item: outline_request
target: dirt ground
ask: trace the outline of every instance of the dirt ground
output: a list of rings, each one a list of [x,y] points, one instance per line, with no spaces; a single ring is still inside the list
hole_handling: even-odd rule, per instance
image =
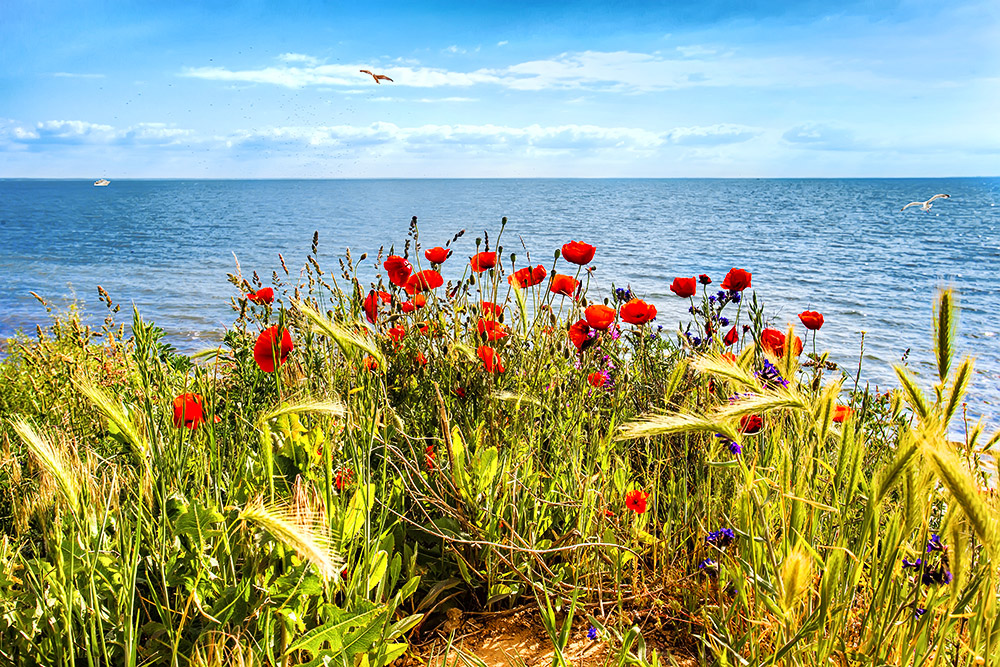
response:
[[[424,665],[428,667],[471,667],[484,664],[490,667],[551,667],[554,654],[551,641],[541,624],[537,610],[526,610],[512,615],[471,615],[451,614],[449,619],[433,632],[434,637],[415,647],[407,666]],[[575,620],[565,656],[573,667],[592,667],[616,664],[616,651],[602,638],[592,640],[588,638],[589,623],[581,616]],[[654,648],[659,652],[661,664],[667,667],[675,663],[684,667],[693,667],[698,663],[683,650],[667,648],[662,638],[644,633],[648,656]],[[448,637],[452,630],[454,634],[451,650],[447,651]]]

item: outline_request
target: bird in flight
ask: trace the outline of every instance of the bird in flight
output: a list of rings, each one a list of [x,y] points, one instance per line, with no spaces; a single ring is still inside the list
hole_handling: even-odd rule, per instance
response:
[[[369,70],[363,69],[359,72],[372,76],[374,80],[377,84],[380,84],[382,79],[393,83],[393,81],[391,78],[385,75],[379,74],[375,74]]]
[[[902,211],[912,206],[920,206],[922,211],[928,211],[931,209],[933,201],[940,198],[948,198],[951,196],[947,194],[936,194],[928,200],[923,202],[912,202],[899,209]]]

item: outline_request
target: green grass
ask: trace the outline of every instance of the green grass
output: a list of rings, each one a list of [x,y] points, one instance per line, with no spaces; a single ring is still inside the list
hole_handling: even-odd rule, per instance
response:
[[[252,304],[243,295],[262,284],[234,274],[234,321],[219,349],[184,356],[163,342],[163,332],[135,313],[127,336],[110,296],[104,326],[88,329],[75,311],[53,315],[52,325],[11,341],[0,378],[0,662],[30,665],[385,665],[407,651],[411,631],[426,637],[453,608],[503,610],[534,604],[562,665],[574,615],[589,618],[611,650],[610,664],[671,664],[671,656],[646,645],[669,634],[669,650],[707,664],[1000,665],[997,564],[998,524],[989,453],[998,441],[974,425],[960,444],[947,437],[972,373],[971,362],[954,359],[954,295],[944,291],[935,305],[935,384],[927,388],[900,367],[901,390],[868,392],[816,354],[797,356],[794,344],[771,350],[765,310],[748,289],[737,304],[709,300],[709,287],[695,296],[688,334],[622,322],[578,351],[567,330],[595,302],[621,308],[620,291],[604,296],[587,291],[590,272],[557,256],[542,283],[514,290],[506,278],[528,263],[497,248],[503,266],[473,274],[465,258],[453,254],[441,271],[452,280],[426,293],[426,306],[405,313],[406,292],[381,277],[376,289],[392,294],[371,324],[363,306],[371,289],[356,279],[359,264],[386,260],[346,257],[332,274],[317,261],[315,245],[300,283],[273,273],[274,304]],[[295,347],[275,373],[263,373],[253,358],[258,334],[271,326],[288,329]],[[181,394],[199,394],[205,418],[195,429],[175,427],[173,402]],[[481,301],[503,304],[503,338],[484,341]],[[582,282],[578,299],[548,291],[550,275],[563,272]],[[643,514],[627,508],[625,498],[634,490],[650,494]],[[493,348],[505,370],[487,371],[482,346]],[[414,272],[431,268],[420,253],[410,252]],[[762,420],[758,434],[740,426],[755,415]],[[741,341],[726,347],[722,338],[735,326]],[[835,421],[837,404],[853,407],[852,416]],[[611,381],[598,388],[587,377],[598,372]],[[927,552],[933,534],[948,549]],[[405,247],[420,247],[415,227]]]

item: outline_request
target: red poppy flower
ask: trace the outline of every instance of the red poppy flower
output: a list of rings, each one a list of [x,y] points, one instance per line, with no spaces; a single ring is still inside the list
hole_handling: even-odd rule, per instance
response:
[[[176,397],[173,402],[173,423],[176,428],[185,427],[192,430],[196,429],[203,423],[205,418],[203,404],[203,396],[193,393],[185,393]]]
[[[784,357],[785,351],[786,335],[775,329],[768,328],[761,331],[759,340],[762,347],[765,351],[777,357]],[[796,335],[794,338],[795,355],[801,354],[803,346],[801,339]]]
[[[711,278],[706,274],[700,274],[698,278],[698,282],[703,285],[708,285],[712,283]]]
[[[488,301],[480,301],[480,308],[484,314],[493,317],[499,317],[502,313],[505,307]]]
[[[480,335],[491,341],[499,340],[508,336],[508,332],[503,325],[495,321],[480,318],[477,325],[477,330]]]
[[[605,330],[614,323],[617,313],[615,309],[602,304],[594,304],[586,308],[584,315],[588,324],[595,329]]]
[[[401,310],[405,313],[409,313],[413,312],[417,309],[424,307],[426,304],[427,300],[426,296],[419,294],[415,294],[410,300],[400,304]]]
[[[406,283],[412,272],[412,267],[406,259],[399,256],[389,255],[383,265],[388,275],[390,282],[399,287],[405,287]]]
[[[425,366],[428,362],[427,358],[423,354],[422,352],[418,352],[414,360],[421,366]]]
[[[720,354],[721,358],[728,361],[732,363],[736,363],[737,359],[736,355],[730,352]]]
[[[271,373],[286,360],[293,347],[293,342],[287,329],[278,330],[275,325],[261,332],[254,346],[253,356],[260,369],[264,372]]]
[[[593,258],[596,251],[596,247],[582,242],[572,241],[563,245],[561,251],[562,256],[568,261],[581,266],[590,262]]]
[[[682,298],[687,298],[693,296],[697,290],[697,282],[694,277],[686,278],[676,277],[670,286],[670,290]]]
[[[576,291],[580,283],[575,279],[570,276],[559,274],[554,274],[550,286],[550,291],[554,293],[572,297]]]
[[[453,390],[454,395],[458,397],[463,399],[466,398],[466,393],[465,389],[461,387],[458,387]]]
[[[853,415],[853,410],[849,406],[839,405],[835,405],[832,421],[837,423],[841,423]]]
[[[337,491],[341,491],[346,487],[350,486],[353,479],[353,470],[350,468],[340,468],[336,473],[334,481],[334,485]]]
[[[473,272],[481,273],[496,266],[497,260],[496,252],[480,252],[470,257],[470,266]]]
[[[634,325],[642,325],[654,319],[656,315],[656,307],[639,299],[632,299],[621,307],[620,314],[623,320]]]
[[[739,432],[748,435],[753,435],[759,432],[763,426],[762,418],[758,415],[751,415],[743,415],[740,420]]]
[[[597,341],[597,332],[593,330],[586,320],[582,319],[570,326],[568,334],[570,339],[580,352],[584,351]]]
[[[625,504],[627,508],[639,514],[645,513],[647,509],[647,501],[651,493],[642,491],[637,489],[634,489],[627,492],[625,498]]]
[[[274,292],[273,288],[267,287],[256,291],[252,291],[247,294],[247,299],[253,303],[258,304],[271,304],[274,299]]]
[[[744,270],[736,268],[732,268],[725,277],[721,285],[722,289],[733,291],[742,291],[750,287],[752,274]]]
[[[449,257],[450,251],[442,247],[435,247],[424,251],[425,258],[429,261],[436,264],[442,264]]]
[[[732,345],[739,341],[739,333],[738,329],[735,325],[725,335],[723,339],[723,343],[727,346]]]
[[[600,388],[604,386],[606,382],[607,378],[606,374],[602,372],[599,371],[590,373],[587,377],[588,383],[595,387]]]
[[[379,367],[378,361],[373,357],[369,355],[365,357],[363,361],[364,365],[370,372],[374,372],[378,371]]]
[[[814,311],[804,311],[798,315],[800,320],[807,329],[815,331],[820,329],[824,323],[824,318],[821,313]]]
[[[436,451],[434,445],[428,445],[425,449],[424,454],[425,464],[426,470],[434,470],[435,468]]]
[[[508,279],[509,283],[513,285],[515,284],[522,289],[536,285],[542,282],[547,274],[547,270],[540,264],[533,268],[527,267],[515,271]]]
[[[389,337],[393,342],[398,343],[405,337],[406,333],[406,329],[402,326],[398,326],[389,329],[387,333]]]
[[[484,345],[477,348],[477,356],[482,360],[485,371],[492,373],[503,373],[505,369],[499,356],[494,349]]]
[[[363,309],[366,315],[366,319],[372,324],[376,323],[378,314],[379,302],[386,303],[391,303],[391,295],[386,292],[373,290],[368,294],[363,303]]]
[[[410,276],[406,283],[405,288],[407,292],[412,295],[418,292],[422,292],[434,289],[443,285],[443,279],[437,271],[431,270],[424,270]]]

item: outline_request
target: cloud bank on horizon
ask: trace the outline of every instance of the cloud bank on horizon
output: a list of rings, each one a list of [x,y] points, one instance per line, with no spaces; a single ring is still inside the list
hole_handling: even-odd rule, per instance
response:
[[[375,13],[345,8],[294,7],[273,13],[259,5],[143,8],[112,1],[85,6],[12,0],[0,24],[0,155],[0,177],[220,177],[841,176],[995,175],[1000,161],[1000,127],[994,120],[1000,101],[1000,7],[989,1],[944,5],[916,0],[881,5],[848,2],[831,11],[823,2],[730,4],[726,2],[631,3],[625,13],[602,3],[477,5],[440,0],[434,5],[385,4]],[[394,81],[378,84],[361,69],[387,75]]]

